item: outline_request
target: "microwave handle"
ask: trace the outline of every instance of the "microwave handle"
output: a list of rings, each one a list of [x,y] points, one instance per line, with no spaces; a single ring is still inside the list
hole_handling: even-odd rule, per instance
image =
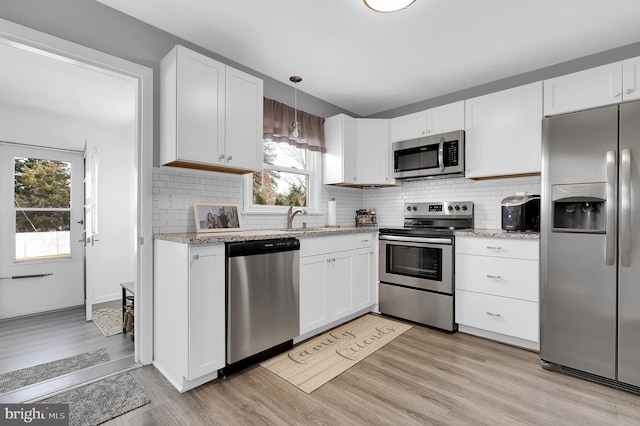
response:
[[[438,159],[440,167],[440,171],[444,173],[445,168],[444,163],[444,145],[445,139],[446,138],[442,137],[440,139],[439,146]]]

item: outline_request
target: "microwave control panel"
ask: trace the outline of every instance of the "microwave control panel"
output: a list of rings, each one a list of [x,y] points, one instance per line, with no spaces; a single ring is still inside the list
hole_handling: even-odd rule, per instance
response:
[[[458,143],[457,139],[452,141],[447,141],[443,143],[443,149],[444,153],[443,157],[444,167],[454,166],[458,166]]]

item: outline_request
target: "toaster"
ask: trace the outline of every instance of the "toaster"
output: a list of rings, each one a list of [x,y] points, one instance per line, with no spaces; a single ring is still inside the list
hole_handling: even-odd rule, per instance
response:
[[[508,231],[540,231],[540,195],[525,194],[506,197],[501,201],[502,215],[502,229]]]

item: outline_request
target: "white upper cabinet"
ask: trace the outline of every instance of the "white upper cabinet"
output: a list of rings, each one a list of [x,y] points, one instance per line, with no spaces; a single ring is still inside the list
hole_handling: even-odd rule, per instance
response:
[[[573,73],[544,81],[544,115],[552,115],[575,111],[640,99],[640,57],[637,57]]]
[[[413,139],[426,136],[427,132],[427,111],[425,110],[390,119],[390,138],[391,142],[394,142]]]
[[[355,163],[355,174],[353,183],[357,184],[372,185],[391,185],[395,182],[391,175],[391,147],[389,141],[389,120],[383,119],[356,119],[356,142],[354,155]]]
[[[391,147],[389,141],[389,120],[383,119],[356,119],[343,114],[339,114],[325,119],[325,141],[326,151],[323,156],[323,183],[344,186],[383,185],[393,185],[395,181],[391,176]]]
[[[177,46],[160,61],[160,163],[166,165],[238,173],[245,173],[262,168],[263,81],[257,78],[181,46]]]
[[[390,120],[390,136],[391,142],[413,139],[429,135],[464,129],[464,101],[460,101],[453,103],[444,105],[430,109],[394,118]]]
[[[640,57],[637,57],[629,59],[623,61],[623,101],[630,101],[640,99]]]
[[[542,109],[542,82],[534,83],[470,99],[465,101],[465,120],[466,178],[479,178],[539,173],[541,169],[541,131]]]

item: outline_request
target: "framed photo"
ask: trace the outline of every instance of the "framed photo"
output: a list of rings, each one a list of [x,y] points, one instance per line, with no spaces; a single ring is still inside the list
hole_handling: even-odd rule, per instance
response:
[[[196,202],[194,205],[195,221],[197,233],[240,231],[242,230],[241,220],[241,216],[238,205],[221,203],[202,203]]]

